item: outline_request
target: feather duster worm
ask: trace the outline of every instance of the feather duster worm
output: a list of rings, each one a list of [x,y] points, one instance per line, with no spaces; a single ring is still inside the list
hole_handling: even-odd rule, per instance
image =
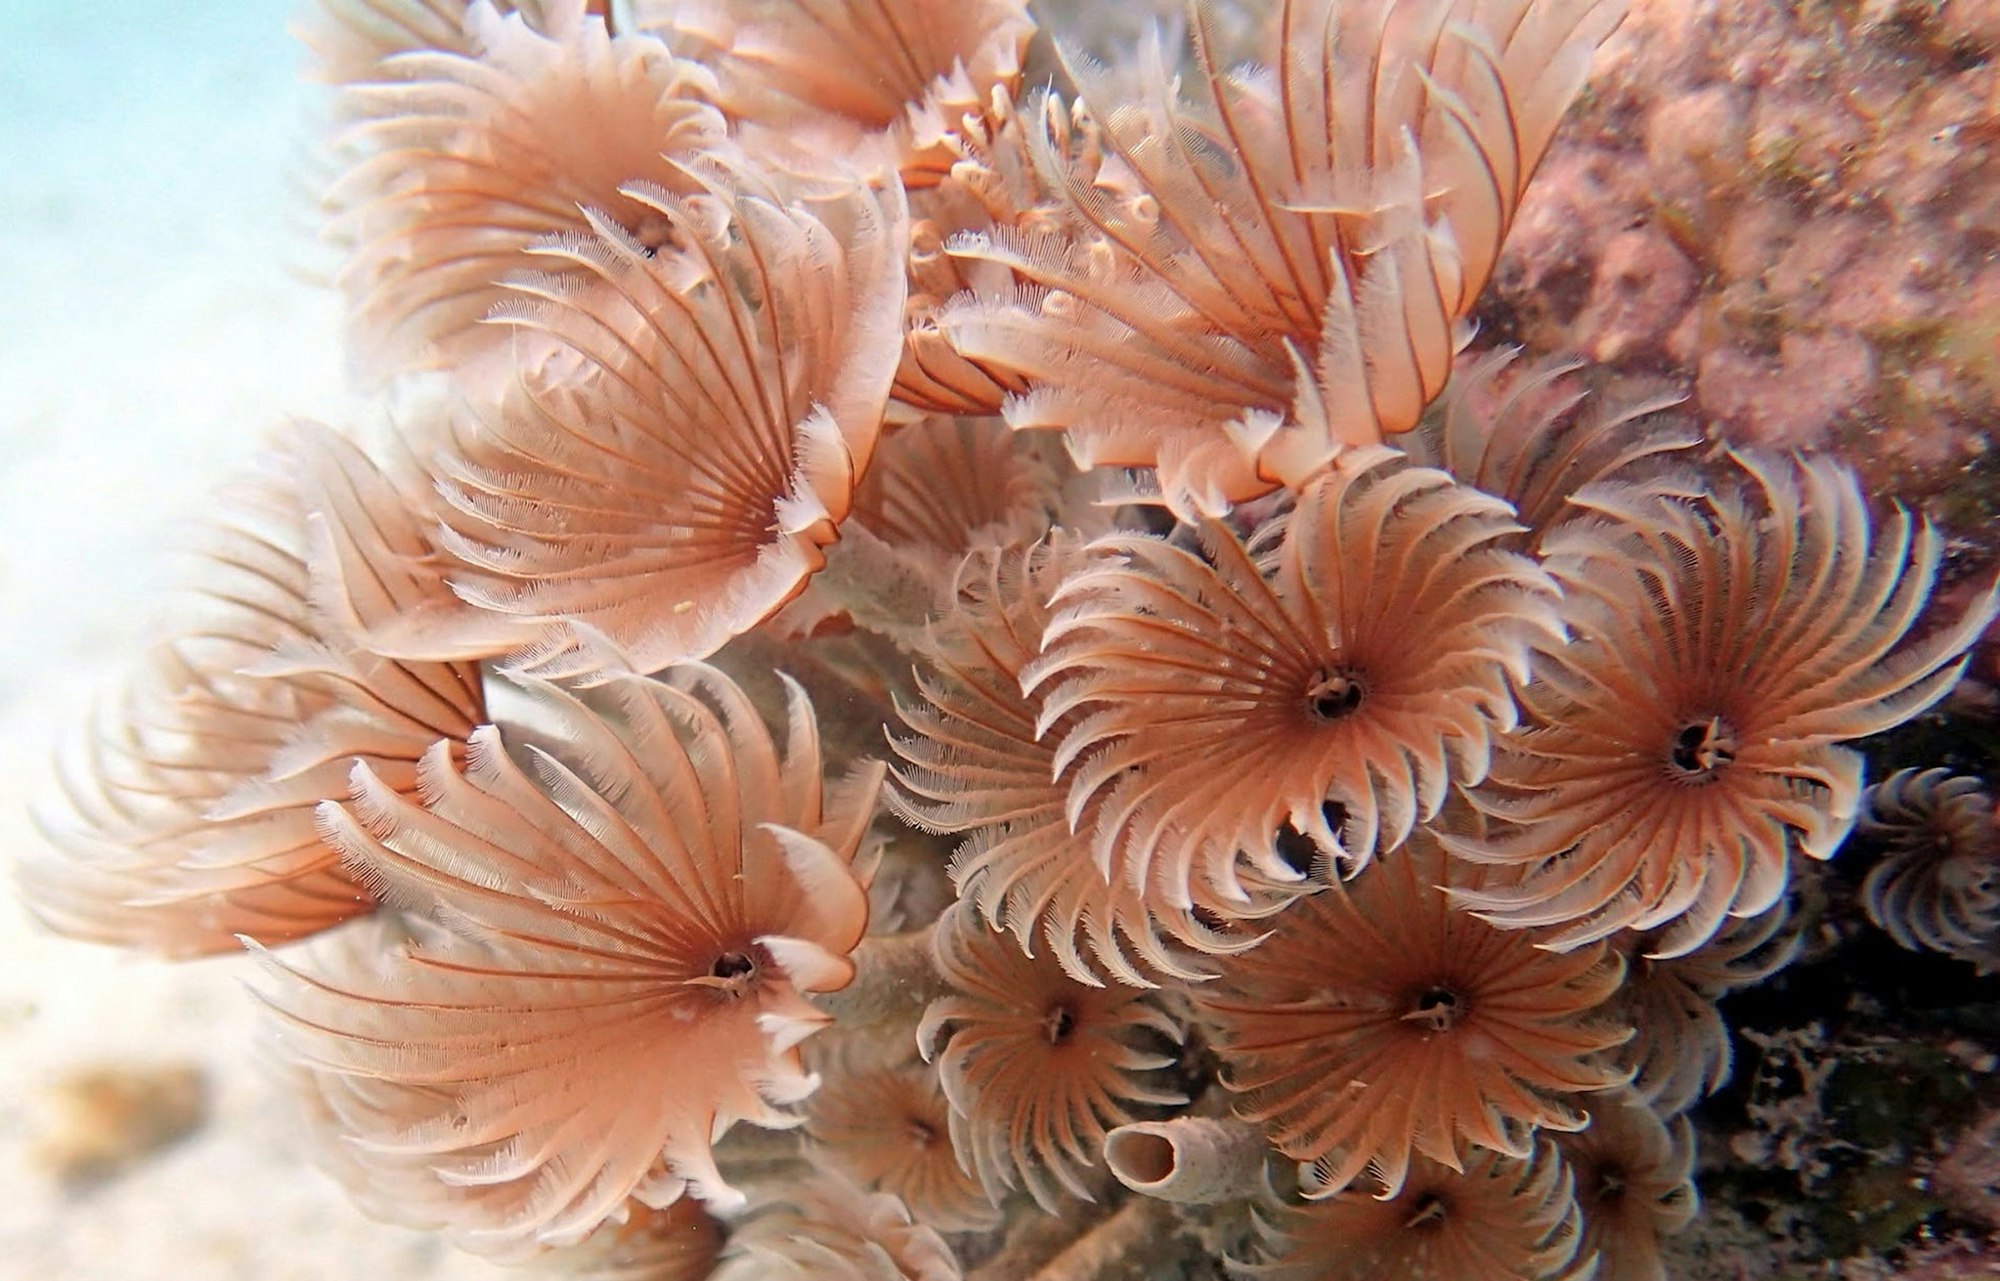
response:
[[[1070,528],[1068,490],[1079,479],[1064,459],[1051,457],[1044,442],[1014,434],[995,420],[924,418],[886,436],[857,492],[839,543],[828,551],[828,564],[777,620],[783,629],[807,635],[839,618],[913,648],[963,559],[977,549],[1024,547],[1049,530],[1060,514]],[[1082,524],[1103,526],[1086,511]]]
[[[1239,869],[1272,884],[1300,879],[1279,850],[1285,828],[1308,841],[1324,865],[1362,866],[1379,845],[1391,849],[1440,809],[1452,783],[1476,783],[1486,774],[1492,739],[1515,723],[1512,685],[1527,680],[1530,641],[1556,636],[1553,585],[1529,560],[1499,546],[1518,530],[1504,505],[1433,470],[1399,466],[1392,450],[1352,450],[1245,543],[1218,521],[1200,526],[1201,555],[1157,539],[1116,535],[1093,544],[1093,560],[1063,581],[1040,659],[1024,673],[1023,687],[1043,700],[1038,728],[1057,737],[1056,769],[1072,775],[1068,817],[1080,832],[1088,809],[1099,866],[1120,867],[1136,885],[1158,880],[1170,906],[1189,907],[1198,881],[1228,901],[1248,902]]]
[[[744,0],[725,5],[704,0],[654,0],[641,6],[641,21],[661,31],[719,73],[719,99],[733,117],[779,130],[829,134],[822,145],[855,147],[865,135],[885,136],[897,152],[903,180],[912,190],[934,185],[951,161],[950,139],[962,114],[977,112],[996,89],[1009,95],[1020,85],[1022,54],[1035,28],[1025,0]]]
[[[318,0],[308,5],[293,31],[311,55],[308,77],[341,86],[376,79],[385,74],[385,60],[410,52],[448,52],[471,56],[477,53],[478,30],[467,21],[474,0]],[[501,14],[518,13],[536,30],[547,33],[580,12],[603,16],[610,7],[608,0],[488,0],[488,7]]]
[[[1983,974],[2000,967],[2000,827],[1993,802],[1977,780],[1934,769],[1900,770],[1868,791],[1866,808],[1856,828],[1857,838],[1880,851],[1861,888],[1868,916],[1907,950],[1940,952],[1975,963]]]
[[[924,558],[932,581],[945,581],[964,556],[978,547],[1025,545],[1045,532],[1058,512],[1063,467],[989,419],[926,419],[898,430],[885,441],[877,462],[856,494],[852,517],[882,541]]]
[[[838,1174],[804,1168],[754,1190],[749,1212],[734,1231],[724,1261],[711,1281],[958,1281],[962,1274],[953,1252],[933,1229],[912,1220],[909,1209],[891,1193],[866,1193]]]
[[[1265,1227],[1267,1262],[1244,1269],[1245,1276],[1272,1281],[1558,1281],[1586,1281],[1591,1275],[1591,1257],[1578,1255],[1579,1215],[1570,1174],[1551,1142],[1542,1139],[1524,1160],[1481,1151],[1466,1158],[1463,1170],[1428,1159],[1414,1161],[1400,1189],[1377,1195],[1362,1186],[1290,1211]]]
[[[1073,828],[1068,811],[1068,783],[1057,766],[1055,742],[1076,718],[1060,719],[1051,733],[1037,735],[1041,701],[1021,691],[1021,674],[1039,652],[1051,619],[1049,596],[1083,561],[1077,541],[1060,532],[1030,548],[976,552],[961,565],[951,606],[930,631],[917,681],[921,698],[897,709],[911,735],[891,739],[898,762],[891,803],[903,819],[926,831],[967,834],[954,853],[950,873],[960,895],[993,926],[1010,930],[1027,955],[1045,943],[1064,970],[1079,982],[1098,986],[1102,973],[1133,986],[1152,987],[1155,973],[1196,981],[1207,974],[1198,957],[1244,950],[1256,937],[1218,925],[1220,918],[1268,915],[1292,896],[1284,886],[1231,902],[1201,883],[1188,888],[1189,904],[1176,907],[1173,892],[1135,875],[1116,849],[1101,863],[1088,832],[1096,807],[1086,806],[1084,826]]]
[[[603,19],[587,15],[581,0],[553,0],[539,27],[480,0],[465,13],[465,47],[407,53],[381,65],[383,79],[348,89],[345,106],[358,120],[338,142],[355,160],[327,197],[332,237],[350,250],[339,281],[349,300],[357,359],[374,374],[460,363],[482,349],[505,344],[505,334],[478,324],[506,295],[500,282],[527,271],[565,271],[561,261],[529,252],[551,237],[588,235],[587,209],[627,228],[636,241],[655,248],[672,238],[672,223],[661,210],[625,190],[629,186],[695,190],[680,164],[721,148],[725,120],[709,102],[714,81],[701,66],[677,58],[653,36],[608,34]]]
[[[1315,1181],[1330,1194],[1370,1172],[1388,1197],[1398,1196],[1419,1159],[1459,1169],[1466,1145],[1527,1159],[1535,1128],[1577,1129],[1587,1122],[1572,1096],[1620,1084],[1624,1075],[1599,1059],[1631,1034],[1593,1016],[1619,983],[1620,969],[1599,947],[1562,954],[1545,951],[1532,934],[1499,929],[1449,905],[1450,868],[1434,839],[1420,834],[1404,851],[1286,910],[1264,944],[1234,960],[1221,978],[1190,993],[1198,1015],[1216,1034],[1224,1084],[1239,1094],[1237,1114],[1263,1125],[1281,1152],[1314,1165]]]
[[[826,1078],[807,1106],[806,1130],[820,1162],[847,1175],[863,1188],[878,1188],[898,1197],[919,1221],[945,1232],[983,1231],[998,1225],[1001,1215],[976,1178],[960,1164],[951,1139],[950,1108],[934,1068],[917,1060],[912,1046],[895,1055],[835,1050],[830,1063],[816,1065]]]
[[[466,600],[500,614],[557,623],[557,634],[515,660],[517,667],[545,677],[594,679],[625,664],[644,671],[706,656],[792,599],[819,567],[873,452],[900,343],[901,276],[893,252],[903,221],[899,194],[852,188],[806,207],[716,185],[693,197],[630,188],[678,237],[676,248],[656,252],[594,214],[595,237],[546,245],[541,254],[590,286],[555,277],[515,282],[518,301],[504,318],[561,344],[440,465],[453,506],[451,548],[464,565],[454,584]]]
[[[1545,540],[1546,565],[1562,585],[1570,644],[1548,649],[1525,696],[1530,724],[1502,746],[1490,783],[1472,799],[1509,829],[1455,846],[1462,854],[1520,871],[1519,883],[1462,892],[1462,901],[1504,925],[1563,927],[1548,941],[1558,947],[1667,925],[1654,954],[1678,956],[1713,936],[1727,917],[1761,914],[1784,894],[1790,850],[1827,859],[1849,831],[1860,799],[1861,757],[1836,743],[1886,730],[1932,705],[1956,682],[1968,647],[1995,615],[1991,590],[1951,626],[1904,647],[1928,597],[1942,551],[1936,530],[1898,509],[1876,533],[1854,475],[1826,459],[1787,464],[1742,455],[1720,481],[1677,475],[1638,486],[1596,485],[1573,498],[1595,518],[1563,525]]]
[[[1623,16],[1616,0],[1375,0],[1364,4],[1288,0],[1276,16],[1260,70],[1230,76],[1217,63],[1205,14],[1194,13],[1195,104],[1179,102],[1167,54],[1152,47],[1134,77],[1072,66],[1082,96],[1103,126],[1103,155],[1074,164],[1046,135],[1034,140],[1036,163],[1067,206],[1061,235],[1027,238],[1003,229],[953,240],[953,253],[1003,264],[1035,290],[1026,296],[962,300],[940,318],[953,346],[974,361],[1028,381],[1032,389],[1006,409],[1013,426],[1064,429],[1085,466],[1156,466],[1169,501],[1210,510],[1305,479],[1339,449],[1410,429],[1445,383],[1458,342],[1457,328],[1486,280],[1530,174],[1599,45]]]
[[[662,1208],[688,1190],[719,1207],[742,1202],[716,1169],[710,1142],[739,1120],[786,1127],[799,1119],[786,1109],[813,1089],[796,1046],[828,1020],[801,996],[845,986],[866,920],[866,893],[853,865],[871,817],[880,770],[865,770],[831,794],[823,788],[816,724],[802,693],[792,690],[782,753],[744,692],[715,670],[694,667],[665,683],[626,677],[607,686],[605,715],[549,687],[537,697],[565,745],[560,755],[530,746],[516,759],[493,727],[476,730],[462,765],[443,744],[422,763],[422,806],[391,790],[365,765],[355,768],[353,802],[322,809],[327,838],[371,885],[397,903],[432,913],[453,931],[406,946],[376,966],[275,967],[263,996],[282,1017],[282,1043],[303,1066],[351,1144],[346,1172],[405,1190],[396,1217],[445,1227],[465,1246],[503,1255],[582,1239],[632,1197]]]
[[[421,509],[357,447],[322,427],[299,428],[256,474],[226,493],[218,526],[207,537],[174,634],[154,647],[146,667],[87,745],[82,768],[66,780],[67,804],[43,814],[43,828],[66,859],[27,861],[18,874],[29,909],[59,933],[181,957],[236,950],[239,934],[273,944],[299,939],[374,907],[372,897],[321,841],[313,820],[319,801],[344,795],[351,761],[364,759],[391,790],[412,790],[422,754],[439,739],[461,742],[485,715],[480,675],[472,663],[393,662],[365,648],[371,625],[450,597],[441,580],[422,569],[428,545]]]
[[[332,84],[352,84],[376,77],[385,59],[415,51],[473,52],[464,27],[470,0],[318,0],[307,7],[293,30],[310,55],[309,76]]]
[[[951,299],[972,291],[992,302],[1016,295],[1020,281],[1005,265],[952,255],[945,247],[958,234],[1047,232],[1061,224],[1057,198],[1038,173],[1027,149],[1030,128],[1015,97],[997,90],[979,113],[962,116],[959,130],[947,139],[956,157],[947,176],[934,187],[912,193],[912,226],[907,258],[910,294],[906,307],[906,342],[893,393],[899,413],[998,415],[1009,396],[1026,391],[1027,381],[1001,367],[978,364],[953,348],[940,323]],[[1067,104],[1056,94],[1039,93],[1028,99],[1027,110],[1038,118],[1044,144],[1075,164],[1100,148],[1095,125],[1083,104]]]
[[[1549,528],[1578,512],[1567,499],[1584,486],[1619,475],[1631,480],[1631,469],[1690,450],[1703,442],[1694,424],[1665,412],[1682,399],[1666,391],[1613,404],[1591,401],[1577,362],[1561,360],[1520,361],[1518,349],[1501,349],[1463,360],[1430,414],[1403,443],[1414,460],[1449,472],[1463,483],[1508,501],[1536,544]]]
[[[1086,1172],[1097,1165],[1106,1132],[1136,1119],[1131,1107],[1185,1104],[1184,1096],[1147,1081],[1148,1074],[1173,1064],[1173,1057],[1141,1047],[1142,1038],[1177,1045],[1179,1026],[1144,993],[1080,985],[1050,959],[1028,957],[963,904],[947,912],[937,925],[937,966],[956,991],[931,1003],[917,1032],[925,1058],[935,1060],[950,1108],[953,1145],[996,1203],[1013,1187],[1024,1187],[1042,1207],[1054,1213],[1065,1195],[1093,1199]]]
[[[1755,985],[1789,964],[1800,948],[1801,934],[1790,918],[1789,905],[1782,901],[1757,917],[1732,922],[1695,950],[1669,959],[1651,955],[1658,943],[1654,934],[1615,937],[1612,944],[1628,961],[1625,980],[1609,1008],[1636,1027],[1635,1037],[1618,1051],[1617,1062],[1632,1071],[1635,1091],[1664,1116],[1683,1112],[1727,1083],[1731,1069],[1731,1040],[1716,1003],[1729,992]]]
[[[1597,1257],[1596,1281],[1669,1281],[1661,1255],[1661,1238],[1689,1226],[1699,1203],[1693,1183],[1694,1134],[1685,1117],[1664,1125],[1645,1101],[1625,1089],[1595,1099],[1589,1124],[1584,1130],[1553,1136],[1573,1175],[1576,1200],[1582,1216],[1582,1233],[1577,1251],[1579,1258]]]
[[[627,1204],[624,1220],[608,1222],[579,1244],[541,1256],[527,1274],[557,1281],[708,1281],[725,1246],[725,1227],[693,1199],[682,1199],[661,1210],[635,1202]]]

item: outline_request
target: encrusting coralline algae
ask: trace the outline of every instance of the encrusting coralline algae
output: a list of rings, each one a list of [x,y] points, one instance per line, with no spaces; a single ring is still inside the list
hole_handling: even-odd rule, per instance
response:
[[[1986,967],[1996,942],[1989,735],[1924,739],[2000,602],[1932,520],[1871,500],[1851,466],[1718,408],[1720,356],[1613,301],[1542,305],[1559,274],[1533,175],[1580,93],[1597,121],[1661,27],[1615,0],[1295,0],[1191,8],[1173,36],[1065,52],[1019,0],[320,0],[299,29],[338,105],[325,207],[358,382],[398,408],[397,437],[300,424],[231,484],[175,621],[89,737],[20,889],[54,930],[169,957],[252,949],[273,1048],[325,1166],[368,1213],[549,1274],[601,1278],[1392,1278],[1640,1281],[1878,1253],[1899,1242],[1782,1212],[1784,1177],[1822,1196],[1858,1153],[1909,1165],[1919,1154],[1847,1137],[1843,1076],[1957,1073],[1927,1124],[1967,1132],[1994,1093],[1942,1060],[1894,1055],[1879,993],[1927,948]],[[1771,1054],[1732,1088],[1723,996],[1763,986],[1844,1011],[1802,1103]],[[1980,1211],[1965,1195],[1901,1221],[1911,1267],[1933,1266]],[[1702,209],[1755,218],[1726,168],[1700,176]],[[1915,766],[1873,788],[1858,740],[1903,728],[1884,751]],[[1741,1123],[1719,1166],[1697,1213],[1696,1149]],[[1884,858],[1864,879],[1829,861],[1856,829]],[[1561,199],[1585,169],[1573,134],[1549,170]],[[1630,268],[1634,291],[1699,292],[1662,267]],[[1893,936],[1887,980],[1842,970]],[[1614,236],[1574,266],[1644,260]],[[1663,203],[1652,226],[1687,234],[1695,213]],[[1754,1138],[1775,1117],[1800,1122],[1789,1146]],[[1765,1211],[1764,1247],[1722,1235]]]

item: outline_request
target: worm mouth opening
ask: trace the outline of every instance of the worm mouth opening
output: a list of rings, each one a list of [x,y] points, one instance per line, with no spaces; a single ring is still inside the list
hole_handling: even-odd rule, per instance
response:
[[[749,977],[756,972],[757,966],[754,958],[743,952],[727,951],[715,958],[710,970],[710,976],[716,979],[731,982]]]
[[[1075,1030],[1076,1018],[1074,1011],[1065,1003],[1053,1006],[1044,1014],[1041,1025],[1044,1037],[1051,1046],[1059,1046],[1069,1039]]]
[[[1306,707],[1317,720],[1331,722],[1347,718],[1359,710],[1366,698],[1366,685],[1356,673],[1337,670],[1322,670],[1315,675],[1305,692]]]
[[[1408,1021],[1425,1025],[1432,1031],[1441,1032],[1449,1031],[1463,1019],[1467,1008],[1464,1000],[1453,990],[1440,986],[1434,986],[1423,991],[1412,1004],[1412,1008],[1402,1017]]]
[[[1718,776],[1736,757],[1737,741],[1733,730],[1720,716],[1688,722],[1678,731],[1669,750],[1669,764],[1676,777],[1688,782],[1708,782]]]
[[[1415,1201],[1410,1215],[1403,1224],[1407,1228],[1434,1228],[1442,1224],[1448,1216],[1448,1206],[1444,1198],[1434,1193],[1425,1193]]]
[[[1595,1200],[1601,1204],[1616,1204],[1623,1200],[1628,1184],[1623,1172],[1619,1170],[1607,1168],[1598,1172],[1594,1190]]]

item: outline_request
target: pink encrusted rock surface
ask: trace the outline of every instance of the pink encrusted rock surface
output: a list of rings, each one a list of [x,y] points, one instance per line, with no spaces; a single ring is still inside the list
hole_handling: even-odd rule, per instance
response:
[[[1585,354],[1602,363],[1635,358],[1659,349],[1686,309],[1698,286],[1698,270],[1672,239],[1653,226],[1645,225],[1618,232],[1603,246],[1588,305],[1577,323],[1591,337]]]
[[[1529,193],[1481,317],[1482,342],[1517,341],[1536,351],[1579,353],[1610,366],[1612,387],[1631,374],[1674,380],[1710,432],[1730,443],[1834,449],[1863,469],[1873,490],[1931,502],[1944,520],[1984,526],[2000,405],[2000,5],[1991,0],[1868,0],[1856,5],[1792,5],[1773,0],[1636,0]]]
[[[1875,355],[1868,343],[1849,331],[1826,330],[1783,334],[1775,352],[1758,352],[1732,346],[1711,348],[1700,353],[1696,384],[1697,401],[1704,411],[1741,426],[1763,445],[1788,448],[1819,444],[1842,415],[1872,395],[1876,380]]]

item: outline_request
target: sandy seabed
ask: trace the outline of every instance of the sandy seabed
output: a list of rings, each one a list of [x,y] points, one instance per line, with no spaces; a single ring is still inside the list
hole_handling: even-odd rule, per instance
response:
[[[0,843],[9,861],[38,846],[30,810],[53,784],[52,752],[141,647],[173,560],[167,553],[211,486],[289,415],[343,416],[337,302],[314,281],[310,147],[314,100],[295,83],[297,56],[285,30],[287,5],[265,0],[146,6],[123,0],[15,0],[0,44],[0,486],[0,620],[11,660],[0,672]],[[308,1161],[284,1100],[265,1078],[242,958],[171,967],[44,935],[0,892],[0,1281],[352,1281],[470,1280],[510,1275],[418,1235],[368,1223]],[[64,1187],[36,1148],[56,1119],[52,1085],[103,1064],[192,1063],[209,1081],[212,1115],[192,1138],[91,1187]]]

